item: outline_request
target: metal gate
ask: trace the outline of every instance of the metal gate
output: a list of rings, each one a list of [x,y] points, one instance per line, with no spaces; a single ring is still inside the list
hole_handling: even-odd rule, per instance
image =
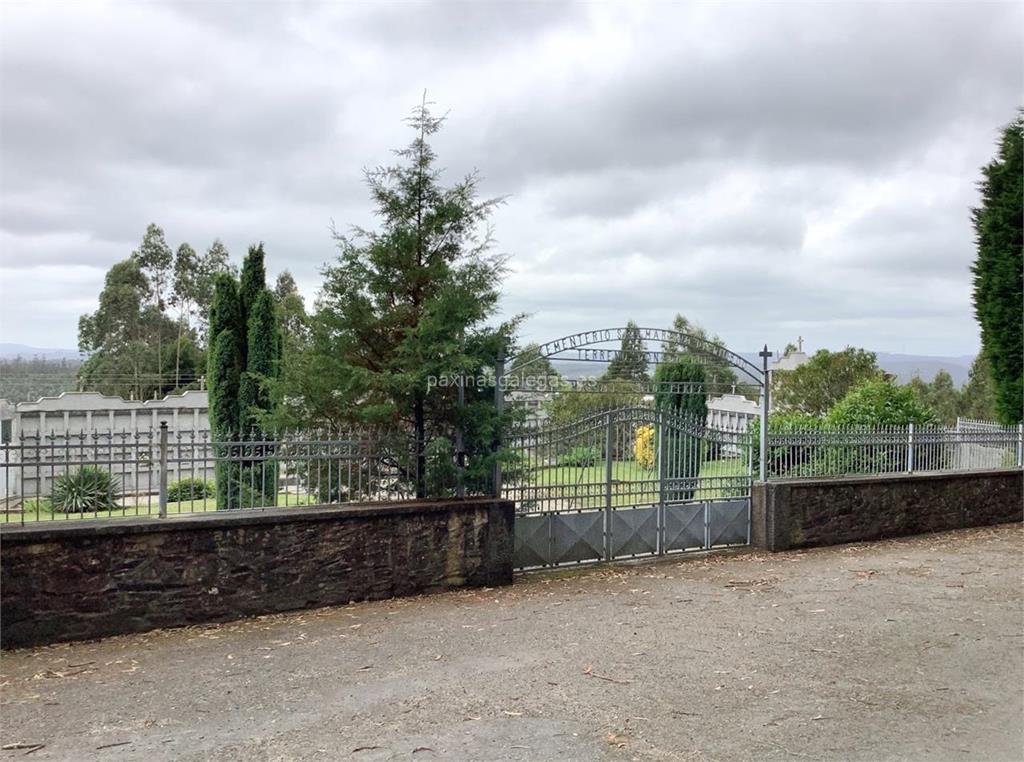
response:
[[[651,556],[749,543],[753,439],[747,432],[734,433],[710,430],[704,421],[645,407],[627,407],[591,415],[563,426],[537,426],[523,431],[510,442],[511,459],[503,468],[502,495],[516,502],[515,543],[515,568],[526,569]]]

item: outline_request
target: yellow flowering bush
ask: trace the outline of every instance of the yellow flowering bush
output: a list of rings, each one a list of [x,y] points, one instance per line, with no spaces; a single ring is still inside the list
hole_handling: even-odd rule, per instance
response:
[[[638,428],[636,434],[634,445],[634,454],[636,462],[641,468],[650,469],[654,468],[655,456],[654,427],[650,425],[646,425]]]

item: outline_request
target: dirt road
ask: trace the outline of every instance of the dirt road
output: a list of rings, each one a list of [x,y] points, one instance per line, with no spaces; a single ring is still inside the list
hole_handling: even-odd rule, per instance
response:
[[[1021,580],[1024,531],[1017,525],[802,552],[708,557],[521,577],[509,588],[382,602],[3,654],[2,660],[2,745],[0,761],[28,756],[30,760],[401,760],[693,759],[1018,760],[1024,758],[1024,631]]]

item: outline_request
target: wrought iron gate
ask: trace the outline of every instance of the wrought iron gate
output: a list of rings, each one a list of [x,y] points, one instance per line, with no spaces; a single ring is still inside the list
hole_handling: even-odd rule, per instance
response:
[[[591,415],[563,426],[538,426],[523,431],[510,442],[511,460],[503,469],[502,495],[516,502],[515,567],[525,569],[650,556],[749,543],[752,439],[748,432],[732,433],[708,429],[705,422],[645,407],[627,407]]]

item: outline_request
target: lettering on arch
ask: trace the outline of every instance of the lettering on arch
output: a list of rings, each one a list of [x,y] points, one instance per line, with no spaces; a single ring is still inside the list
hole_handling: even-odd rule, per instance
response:
[[[762,370],[748,360],[723,346],[694,335],[663,328],[637,327],[642,340],[676,344],[694,355],[697,360],[705,363],[714,358],[735,368],[759,385],[763,384]],[[584,331],[547,342],[537,347],[540,357],[557,359],[561,353],[576,350],[576,359],[603,362],[609,361],[619,353],[614,349],[583,349],[597,344],[621,341],[627,329],[621,327]],[[644,352],[649,362],[659,363],[665,359],[663,352],[649,350]]]

